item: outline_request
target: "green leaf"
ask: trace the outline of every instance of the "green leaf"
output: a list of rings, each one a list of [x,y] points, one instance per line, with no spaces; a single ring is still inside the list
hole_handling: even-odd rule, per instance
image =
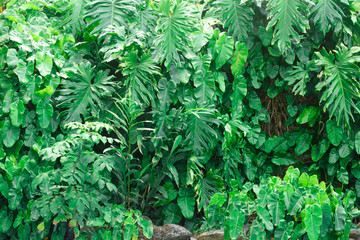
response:
[[[238,76],[241,75],[242,71],[242,69],[247,59],[248,55],[248,49],[246,44],[245,43],[237,42],[235,46],[235,50],[234,55],[232,60],[231,69],[232,73],[234,76]]]
[[[347,218],[347,214],[342,204],[339,204],[337,207],[335,214],[335,230],[338,232],[340,232],[344,230],[345,226],[345,222]]]
[[[355,76],[353,73],[358,71],[358,67],[355,63],[360,61],[360,57],[353,55],[360,52],[360,47],[353,47],[349,49],[345,45],[341,45],[334,51],[335,55],[332,53],[327,53],[325,49],[315,53],[319,59],[314,62],[318,65],[324,66],[324,70],[320,73],[325,75],[326,79],[323,85],[316,90],[320,90],[326,86],[326,88],[321,97],[320,102],[325,101],[324,110],[329,109],[330,118],[335,115],[337,122],[341,123],[344,127],[348,127],[350,124],[350,119],[355,120],[352,112],[360,113],[360,111],[356,104],[356,100],[360,98],[358,92],[359,86]],[[335,124],[332,122],[333,128],[335,128]]]
[[[344,184],[349,184],[349,178],[348,171],[345,169],[347,168],[341,167],[340,170],[337,171],[337,177],[341,183],[342,182]]]
[[[286,240],[291,239],[291,233],[293,229],[294,222],[292,220],[289,224],[286,220],[282,219],[280,222],[278,227],[276,228],[275,233],[274,235],[275,239],[280,240]]]
[[[9,209],[12,210],[16,210],[20,203],[23,197],[23,195],[22,191],[17,191],[16,189],[12,188],[11,188],[9,192],[8,198],[9,204]]]
[[[13,211],[10,211],[8,214],[7,208],[8,207],[4,206],[0,209],[0,233],[7,233],[10,229],[12,225],[13,221]]]
[[[8,198],[9,192],[9,188],[8,183],[3,177],[0,173],[0,192],[7,200]]]
[[[171,11],[171,6],[173,1],[169,0],[163,0],[159,2],[160,18],[157,23],[156,31],[158,32],[157,36],[154,41],[157,51],[156,60],[159,60],[161,64],[165,60],[165,65],[168,69],[173,62],[176,66],[180,64],[180,56],[179,52],[187,49],[191,45],[189,37],[193,31],[197,18],[192,8],[189,3],[184,1],[178,2],[176,1],[173,8],[173,11]]]
[[[341,158],[345,158],[350,155],[350,154],[352,151],[352,150],[349,145],[350,144],[344,143],[343,142],[340,146],[338,152],[339,150],[339,157]]]
[[[305,10],[306,7],[305,4],[298,0],[270,0],[267,4],[267,8],[270,12],[268,16],[270,19],[267,26],[267,30],[275,26],[273,39],[272,44],[276,43],[281,52],[284,53],[285,49],[291,45],[291,41],[294,40],[298,42],[300,41],[300,37],[297,30],[301,32],[305,33],[307,28],[309,28],[309,23],[307,18],[302,14],[301,10]]]
[[[300,155],[306,152],[310,147],[311,142],[311,138],[312,136],[307,133],[304,133],[300,135],[300,136],[297,140],[296,144],[295,153],[296,155]]]
[[[177,202],[184,217],[188,219],[190,219],[194,216],[195,206],[195,199],[193,191],[187,188],[188,189],[180,189],[179,192],[179,197],[177,198]]]
[[[17,66],[18,62],[18,58],[16,49],[15,49],[12,48],[7,51],[7,56],[6,61],[9,67],[13,67]]]
[[[303,211],[302,214],[303,221],[305,225],[305,229],[310,240],[316,240],[319,238],[320,234],[320,227],[322,223],[322,210],[320,206],[321,205],[315,204],[313,205],[307,205]]]
[[[2,70],[6,65],[6,57],[8,48],[5,46],[1,48],[0,49],[0,70]]]
[[[249,96],[248,94],[249,101],[249,105],[252,109],[257,110],[259,111],[261,108],[261,103],[260,99],[256,93],[255,91],[251,91],[250,94]]]
[[[116,0],[118,1],[110,0],[96,0],[94,1],[90,1],[87,5],[86,14],[82,19],[88,18],[92,20],[88,24],[88,26],[95,26],[91,33],[92,34],[98,34],[99,32],[103,32],[115,27],[126,26],[127,24],[124,20],[135,13],[135,0]],[[82,8],[78,7],[78,11]]]
[[[152,237],[153,233],[153,225],[151,221],[146,219],[140,219],[139,225],[141,226],[143,231],[142,232],[145,237],[149,239]]]
[[[159,68],[155,65],[156,63],[149,54],[143,54],[139,59],[137,51],[135,51],[127,54],[120,65],[123,69],[123,75],[128,76],[128,78],[124,85],[128,85],[131,93],[131,98],[136,102],[149,104],[153,100],[155,96],[154,92],[155,84],[155,76],[159,74]],[[114,90],[109,87],[115,85],[110,81],[112,77],[105,78],[105,73],[100,80],[99,83],[108,85],[108,89],[106,89],[110,94]],[[101,85],[99,84],[99,90],[101,89]],[[160,101],[165,101],[168,99],[163,99]],[[168,86],[171,87],[171,81]],[[106,71],[106,76],[108,73]],[[165,103],[160,103],[163,105]],[[88,68],[88,66],[85,67]]]
[[[230,58],[233,54],[234,43],[234,39],[224,34],[222,34],[216,42],[216,51],[218,54],[218,55],[215,62],[216,62],[216,69],[220,69]]]
[[[25,110],[25,108],[23,103],[21,100],[17,102],[13,102],[10,106],[10,116],[11,122],[14,127],[19,127],[21,124],[22,123]]]
[[[323,203],[322,208],[322,218],[321,233],[321,237],[325,237],[330,230],[329,231],[329,227],[332,222],[332,214],[331,205],[330,207],[329,203]]]
[[[242,234],[243,230],[243,225],[245,221],[245,212],[239,210],[235,208],[230,212],[230,238],[233,239],[237,239],[240,234]]]
[[[356,133],[355,138],[355,149],[357,154],[360,154],[360,131]]]
[[[273,231],[273,225],[270,220],[270,216],[268,211],[264,208],[262,207],[258,207],[257,210],[258,215],[261,220],[262,220],[265,225],[266,229],[269,231]]]
[[[318,25],[324,36],[331,28],[331,27],[336,25],[337,23],[342,22],[342,16],[344,16],[344,14],[340,7],[337,5],[335,1],[331,0],[319,0],[316,5],[311,8],[311,14],[314,14],[314,23]]]
[[[52,116],[53,114],[53,108],[51,104],[43,100],[39,102],[36,107],[36,114],[38,115],[40,126],[44,129],[48,127]]]
[[[82,62],[74,67],[77,69],[73,69],[67,73],[70,79],[62,80],[63,88],[59,91],[60,95],[57,99],[59,105],[58,106],[66,109],[62,112],[66,115],[65,122],[75,121],[82,122],[81,115],[87,118],[89,107],[92,115],[97,116],[100,108],[103,106],[103,101],[101,101],[101,97],[110,96],[115,91],[114,87],[114,82],[111,81],[113,77],[108,75],[110,71],[109,70],[103,71],[95,71],[89,62]],[[44,109],[49,109],[48,107]]]
[[[335,164],[339,159],[338,151],[334,148],[332,149],[331,150],[329,154],[329,163],[331,164]]]
[[[296,188],[295,192],[291,198],[289,206],[288,211],[290,214],[291,215],[296,215],[299,210],[302,209],[303,206],[305,202],[305,200],[303,196],[303,190],[297,189]]]
[[[269,198],[268,201],[268,206],[270,214],[272,218],[273,222],[275,226],[279,226],[280,225],[280,221],[284,219],[285,217],[285,203],[284,196],[283,194],[279,194],[275,192],[274,192],[272,193],[271,193]]]
[[[308,122],[314,118],[318,113],[319,112],[319,108],[311,106],[309,107],[304,109],[297,119],[296,122],[299,124],[303,124]]]
[[[326,123],[326,128],[329,141],[335,146],[338,146],[340,143],[342,139],[342,136],[343,132],[341,127],[337,125],[335,121],[329,120]]]
[[[14,127],[11,123],[9,119],[6,119],[2,129],[4,130],[3,135],[3,142],[5,146],[9,148],[12,147],[19,138],[20,134],[20,128],[16,127]]]
[[[284,153],[286,154],[276,154],[271,160],[273,163],[279,166],[282,165],[291,165],[297,162],[297,159],[289,153]]]
[[[224,21],[224,28],[228,27],[228,32],[232,34],[234,38],[240,41],[246,41],[248,37],[248,33],[253,29],[253,17],[254,13],[252,9],[241,1],[233,0],[218,0],[213,3],[221,6],[222,13],[222,17]]]
[[[163,212],[165,216],[164,220],[164,224],[176,224],[180,222],[182,218],[181,210],[179,209],[178,205],[174,203],[171,203],[167,205],[163,211]]]
[[[39,71],[41,75],[45,77],[46,76],[50,74],[52,70],[53,62],[51,57],[47,54],[41,55],[38,51],[35,56],[36,62],[36,67]]]
[[[127,224],[125,225],[124,236],[124,240],[132,240],[134,235],[137,235],[137,228],[136,230],[135,225],[131,224]]]

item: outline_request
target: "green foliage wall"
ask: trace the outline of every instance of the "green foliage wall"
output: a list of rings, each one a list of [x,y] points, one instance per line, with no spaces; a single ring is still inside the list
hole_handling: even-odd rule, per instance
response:
[[[360,24],[359,17],[360,4],[358,0],[269,0],[230,0],[200,1],[162,0],[158,1],[136,0],[81,0],[37,1],[11,0],[0,15],[0,201],[1,234],[11,236],[29,235],[33,239],[56,232],[54,221],[61,214],[62,224],[82,230],[82,223],[99,219],[94,226],[105,232],[112,228],[108,208],[118,214],[118,205],[140,210],[158,220],[157,224],[182,222],[191,228],[195,226],[197,217],[206,209],[213,194],[227,190],[237,190],[247,182],[259,183],[263,177],[284,174],[290,164],[339,188],[355,188],[356,195],[360,196],[360,166],[358,162],[360,152],[359,105]],[[55,201],[38,181],[40,176],[48,176],[46,183],[58,188],[79,185],[79,189],[92,189],[96,200],[105,199],[95,210],[84,202],[73,205],[66,201],[65,192],[59,193],[65,199],[49,211],[37,204],[42,201]],[[67,160],[76,164],[81,160],[87,163],[75,169],[92,173],[94,179],[88,182],[79,177],[76,184],[68,179],[64,182],[55,176],[69,170]],[[76,135],[64,126],[72,122],[87,124],[98,122],[111,125],[112,131],[85,128],[89,135]],[[55,156],[50,162],[43,154],[46,149],[57,149],[64,141],[73,147],[71,151]],[[98,172],[97,158],[107,159],[112,166],[103,165]],[[119,233],[131,237],[136,231],[121,229]],[[81,210],[84,206],[90,213],[84,216]],[[147,229],[148,224],[141,220],[140,227]],[[74,125],[83,130],[83,125]]]

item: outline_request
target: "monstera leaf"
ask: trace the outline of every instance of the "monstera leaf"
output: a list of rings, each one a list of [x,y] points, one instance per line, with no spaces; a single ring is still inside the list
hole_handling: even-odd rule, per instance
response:
[[[179,52],[187,49],[190,44],[189,36],[193,29],[197,18],[192,9],[186,1],[178,1],[172,6],[172,0],[161,0],[159,4],[160,18],[158,24],[156,28],[156,32],[160,32],[154,41],[157,51],[156,59],[162,63],[165,59],[165,66],[169,67],[171,63],[180,64],[180,56]]]
[[[309,28],[309,23],[307,18],[302,14],[301,10],[307,7],[299,0],[270,0],[267,5],[267,8],[270,12],[268,16],[271,20],[268,22],[267,29],[275,27],[274,32],[274,36],[271,44],[277,43],[278,47],[282,53],[285,51],[286,47],[290,46],[292,40],[300,41],[300,37],[296,30],[305,33],[307,28]]]
[[[61,108],[66,108],[63,112],[65,115],[65,122],[76,121],[81,122],[81,115],[85,117],[88,115],[90,110],[92,114],[96,116],[103,103],[101,100],[102,97],[110,97],[115,88],[113,88],[114,82],[110,81],[114,78],[112,76],[108,76],[109,70],[96,72],[89,62],[82,62],[73,69],[74,70],[68,72],[69,79],[64,80],[62,83],[62,88],[60,91],[60,95],[57,99]]]

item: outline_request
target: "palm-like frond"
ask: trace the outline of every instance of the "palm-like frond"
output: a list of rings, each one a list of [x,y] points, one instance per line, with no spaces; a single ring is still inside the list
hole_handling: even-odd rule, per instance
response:
[[[128,77],[128,78],[125,84],[130,87],[129,88],[132,99],[137,102],[143,102],[147,104],[154,99],[154,88],[156,82],[154,76],[159,74],[159,68],[155,65],[155,61],[147,54],[143,54],[139,59],[137,52],[134,52],[130,52],[123,60],[121,67],[123,67],[123,74]]]
[[[217,132],[212,128],[214,124],[215,125],[219,125],[220,121],[217,118],[216,114],[216,110],[212,108],[196,108],[190,109],[184,114],[188,116],[186,130],[187,128],[185,141],[189,141],[191,146],[198,152],[202,152],[206,151],[208,147],[212,145],[214,141],[217,137]]]
[[[122,26],[126,26],[125,20],[130,16],[134,15],[136,2],[135,0],[95,0],[87,4],[87,8],[85,17],[93,18],[88,25],[96,25],[96,27],[92,30],[92,34],[96,34],[105,30],[111,26],[115,26],[119,27]]]
[[[198,209],[199,211],[202,209],[206,209],[210,201],[210,199],[215,193],[220,192],[223,188],[223,183],[222,179],[218,174],[219,170],[209,170],[207,173],[204,177],[199,179],[195,187],[195,190],[198,195],[197,201],[198,205]]]
[[[318,57],[317,64],[321,65],[325,68],[323,72],[327,80],[322,84],[328,88],[322,93],[321,101],[326,101],[324,108],[330,110],[330,118],[336,114],[337,121],[344,123],[348,126],[351,118],[354,120],[352,112],[352,108],[354,108],[356,112],[360,113],[360,112],[353,99],[357,99],[360,97],[359,90],[359,83],[354,76],[359,73],[359,68],[356,64],[356,62],[360,62],[360,56],[353,56],[360,51],[360,47],[353,47],[349,49],[343,45],[337,49],[339,50],[334,50],[335,57],[333,53],[327,53],[324,49],[316,54]]]
[[[89,62],[81,62],[79,65],[75,66],[75,70],[67,72],[69,79],[63,80],[62,84],[62,88],[60,91],[60,95],[57,99],[59,103],[59,107],[66,108],[64,112],[66,115],[65,122],[76,121],[81,123],[81,114],[85,117],[87,116],[90,108],[92,115],[97,116],[98,111],[103,106],[102,97],[110,96],[114,90],[112,81],[113,76],[108,76],[109,70],[96,72]]]
[[[319,0],[315,6],[311,8],[311,13],[316,15],[314,17],[314,22],[317,24],[324,35],[329,31],[332,26],[335,26],[336,22],[341,21],[342,21],[342,16],[344,16],[344,14],[340,7],[337,5],[335,1],[331,0]]]
[[[243,3],[239,0],[218,0],[213,3],[220,5],[223,13],[222,17],[224,22],[224,27],[228,27],[229,31],[234,37],[240,41],[246,41],[248,34],[248,32],[252,30],[252,25],[253,27],[252,21],[254,13],[250,7]]]
[[[267,8],[270,12],[268,16],[270,20],[267,26],[267,29],[271,28],[275,26],[273,39],[271,44],[277,43],[279,48],[281,52],[285,51],[286,47],[291,45],[291,40],[293,39],[299,42],[300,37],[296,30],[298,30],[302,32],[306,32],[306,28],[309,28],[309,24],[308,19],[299,11],[305,8],[305,5],[299,0],[270,0],[267,5]]]
[[[185,50],[190,44],[189,36],[192,31],[196,22],[196,16],[193,12],[192,8],[185,1],[181,2],[176,2],[172,11],[171,9],[172,5],[171,0],[161,0],[160,3],[159,8],[161,16],[159,20],[155,31],[159,33],[158,37],[153,41],[157,49],[157,59],[162,63],[165,59],[165,66],[169,67],[173,61],[177,65],[180,61],[180,57],[179,52]]]
[[[64,24],[69,24],[72,28],[72,34],[76,36],[76,33],[81,31],[85,25],[84,19],[83,16],[85,11],[85,7],[88,1],[89,0],[74,0],[72,1],[71,1],[66,10],[67,15],[63,23]]]

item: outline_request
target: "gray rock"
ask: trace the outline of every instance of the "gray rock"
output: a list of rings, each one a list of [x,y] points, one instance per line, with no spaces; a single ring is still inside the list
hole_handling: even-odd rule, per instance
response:
[[[181,226],[173,224],[166,224],[168,225],[160,226],[154,226],[153,235],[152,240],[189,240],[192,235],[192,233],[185,228]]]
[[[355,240],[360,240],[360,229],[351,229],[350,232],[349,239],[352,238]]]
[[[211,231],[203,233],[202,234],[198,236],[198,240],[224,240],[224,231],[222,230],[213,230],[215,231]]]

